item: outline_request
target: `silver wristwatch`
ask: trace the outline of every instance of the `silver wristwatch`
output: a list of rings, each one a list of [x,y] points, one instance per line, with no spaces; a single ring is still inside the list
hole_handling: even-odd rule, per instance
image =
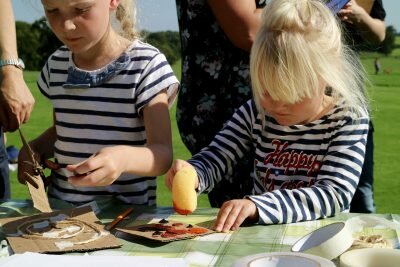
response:
[[[26,69],[25,68],[25,65],[23,61],[21,61],[23,60],[19,58],[17,59],[10,59],[0,60],[0,68],[7,65],[13,65],[21,69],[22,70]]]

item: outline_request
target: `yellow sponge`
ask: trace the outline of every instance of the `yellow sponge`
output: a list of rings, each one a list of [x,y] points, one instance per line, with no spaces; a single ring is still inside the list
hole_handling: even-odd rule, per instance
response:
[[[178,171],[175,175],[172,183],[172,187],[173,205],[175,211],[180,214],[185,215],[192,213],[196,209],[197,205],[197,194],[195,190],[195,180],[197,176],[196,172],[193,168],[185,167]]]

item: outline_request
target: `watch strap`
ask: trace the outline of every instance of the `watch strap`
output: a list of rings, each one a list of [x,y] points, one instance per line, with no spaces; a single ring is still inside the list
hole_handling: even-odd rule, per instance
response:
[[[0,60],[0,67],[6,66],[9,65],[13,65],[21,69],[22,71],[25,67],[24,62],[19,58],[17,59],[10,59]]]

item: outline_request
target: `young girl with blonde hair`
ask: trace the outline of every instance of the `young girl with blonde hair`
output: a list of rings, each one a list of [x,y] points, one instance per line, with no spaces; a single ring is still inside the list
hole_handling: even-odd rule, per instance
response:
[[[343,43],[340,26],[333,13],[320,0],[271,0],[264,9],[261,28],[258,33],[251,52],[250,67],[254,99],[241,106],[224,128],[217,134],[212,143],[188,161],[176,160],[167,174],[166,183],[170,188],[175,173],[183,167],[191,167],[197,171],[196,189],[199,193],[208,191],[231,171],[232,167],[244,157],[251,157],[254,161],[253,177],[243,177],[243,179],[252,179],[254,184],[253,194],[244,198],[225,202],[219,212],[215,226],[216,231],[235,230],[246,220],[263,224],[287,223],[324,218],[349,209],[350,202],[356,189],[363,163],[369,120],[365,95],[358,87],[365,77],[358,64],[353,63],[358,59]]]
[[[94,200],[98,197],[115,197],[126,203],[152,205],[156,204],[156,177],[166,172],[172,161],[172,143],[168,108],[177,92],[178,82],[164,56],[154,47],[139,40],[134,23],[133,1],[129,0],[76,0],[70,1],[42,0],[46,16],[53,32],[65,44],[50,56],[38,79],[38,86],[43,95],[50,99],[54,109],[54,124],[41,135],[30,143],[38,158],[42,160],[55,157],[59,164],[52,173],[48,192],[49,196],[77,204]],[[21,182],[31,181],[26,173],[33,173],[30,164],[23,164],[29,159],[26,146],[21,151],[19,159],[20,164],[18,176]],[[118,26],[122,33],[118,33],[114,26]],[[113,15],[119,23],[114,23]]]

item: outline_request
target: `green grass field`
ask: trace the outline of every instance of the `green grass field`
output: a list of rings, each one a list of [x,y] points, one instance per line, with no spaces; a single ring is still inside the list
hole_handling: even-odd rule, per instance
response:
[[[400,113],[400,49],[396,49],[391,56],[387,57],[379,56],[382,67],[382,69],[388,69],[392,73],[384,73],[374,76],[373,61],[377,55],[371,54],[367,55],[363,55],[362,60],[365,67],[370,75],[371,84],[368,89],[372,100],[373,119],[375,126],[375,197],[378,213],[400,213],[400,201],[397,196],[400,185],[399,173],[400,173],[399,155],[400,149],[400,119],[397,117]],[[26,81],[34,94],[36,100],[36,104],[30,120],[28,124],[23,125],[22,129],[27,139],[31,139],[37,136],[52,123],[51,105],[48,100],[41,95],[36,86],[36,82],[37,72],[25,72]],[[190,155],[180,139],[176,124],[175,107],[170,111],[173,128],[174,157],[177,158],[187,159]],[[172,204],[171,195],[164,185],[163,177],[158,177],[158,183],[157,204],[160,206],[169,206]],[[19,184],[16,178],[16,172],[11,172],[12,198],[19,199],[28,198],[28,192],[26,187]],[[8,134],[8,145],[12,144],[20,147],[21,143],[17,133]],[[202,195],[199,199],[199,207],[209,207],[208,201],[206,196]],[[180,77],[180,62],[177,62],[174,66],[175,73]],[[396,43],[400,43],[399,37]]]

